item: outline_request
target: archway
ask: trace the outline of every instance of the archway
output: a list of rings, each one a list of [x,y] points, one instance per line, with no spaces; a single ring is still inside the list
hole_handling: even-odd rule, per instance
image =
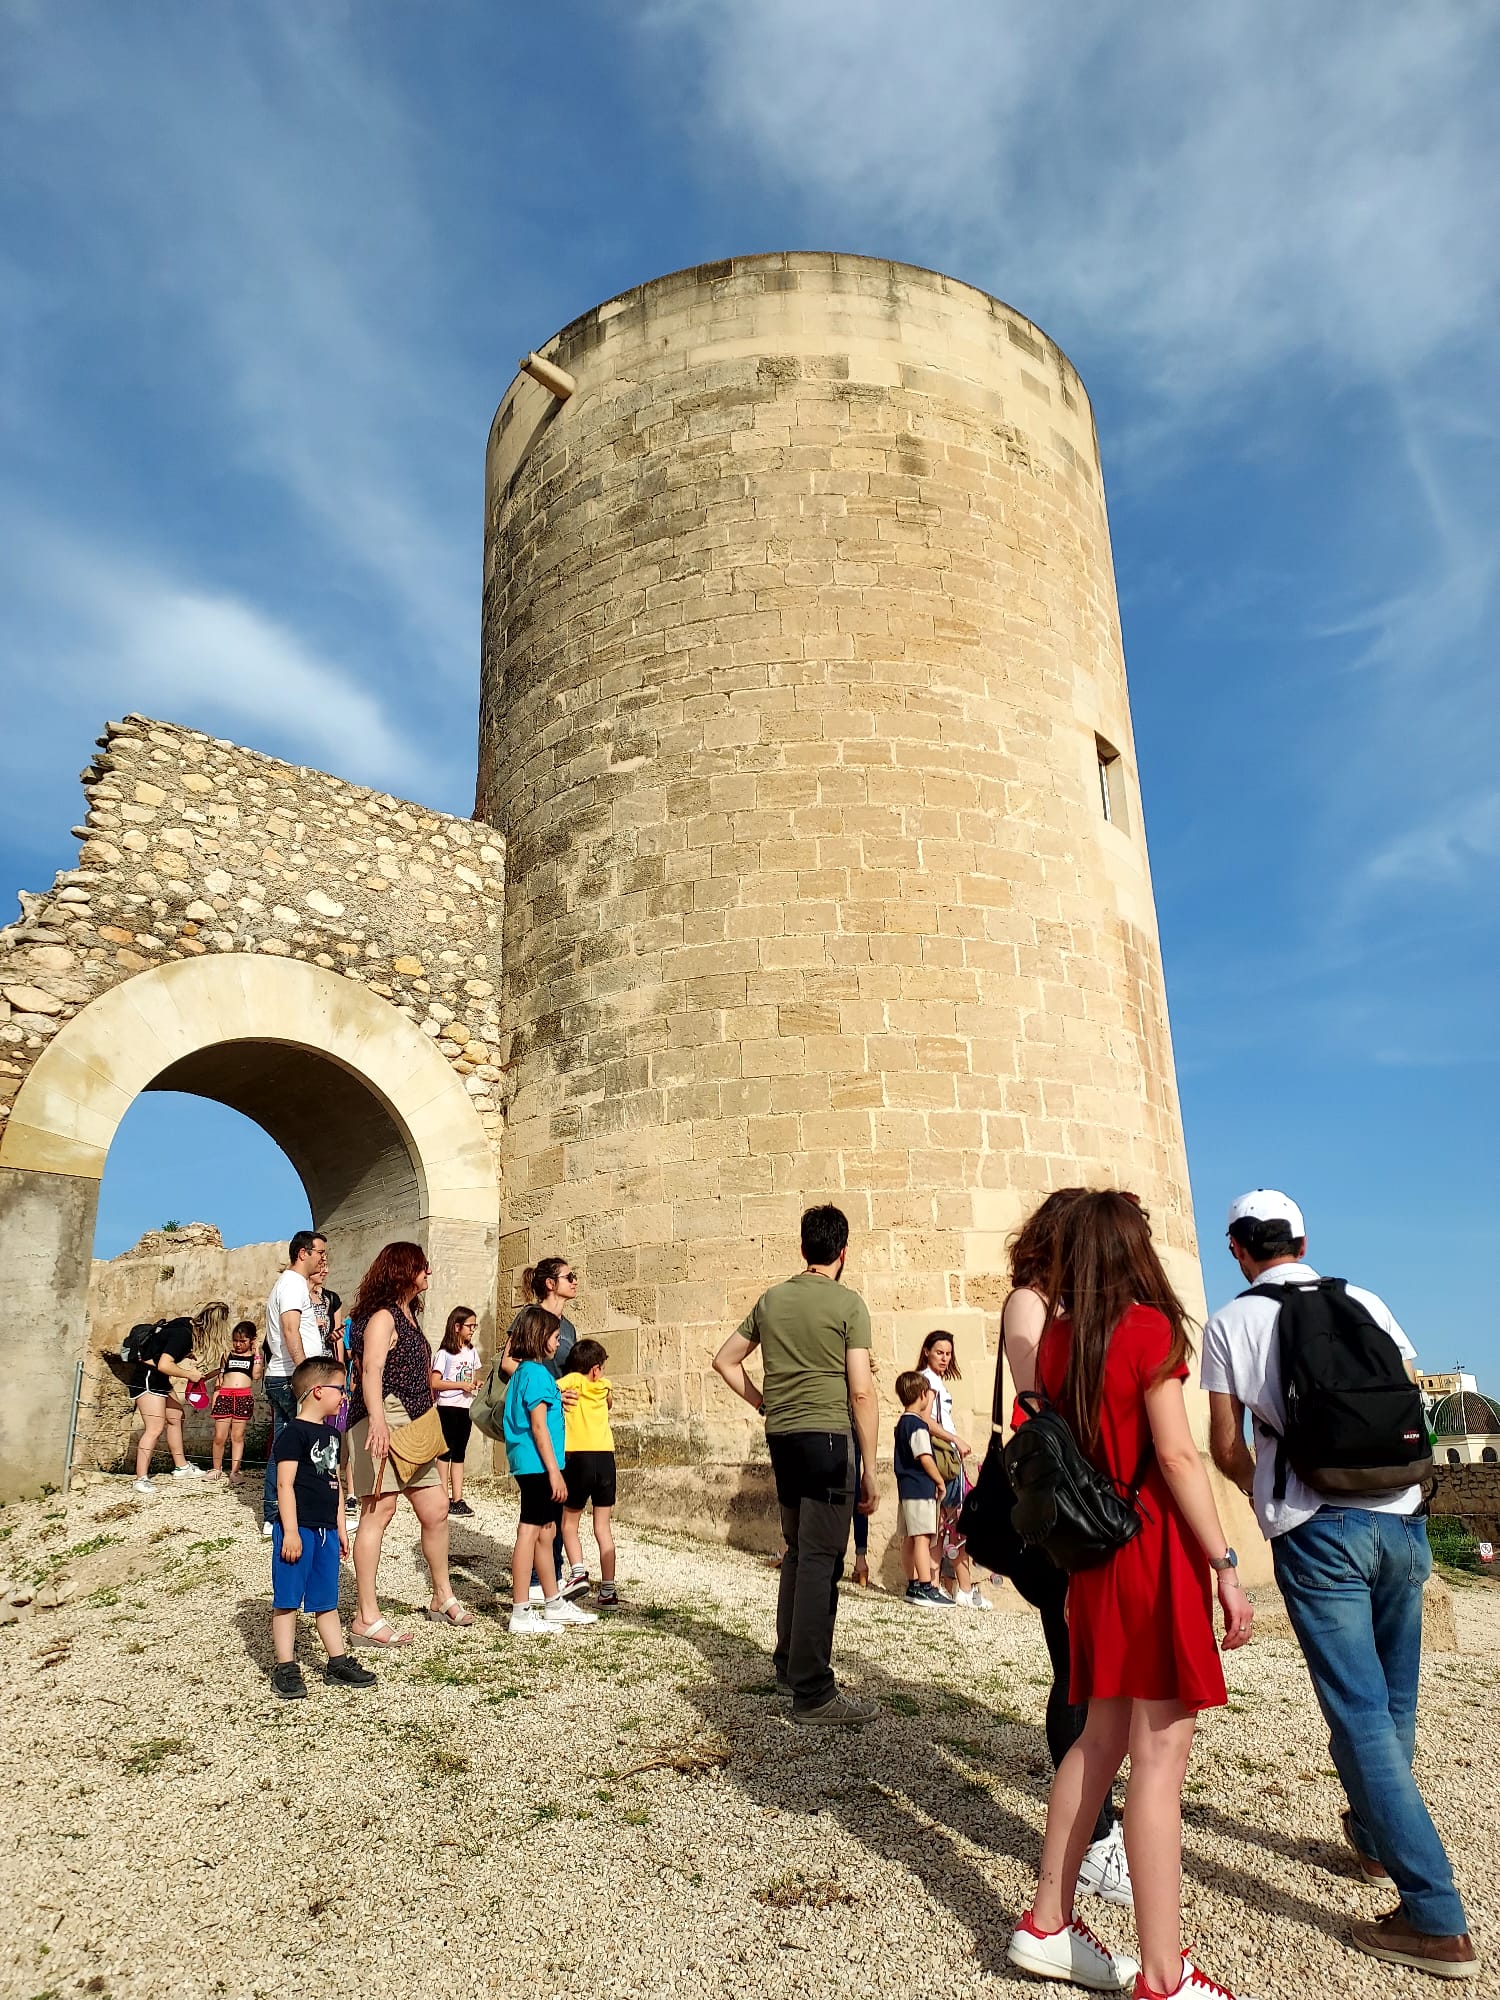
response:
[[[458,1298],[477,1303],[488,1328],[492,1324],[499,1195],[490,1144],[459,1077],[421,1032],[397,1009],[358,983],[306,962],[244,953],[174,961],[126,980],[86,1006],[57,1033],[23,1084],[0,1146],[0,1267],[7,1275],[8,1309],[0,1340],[0,1498],[21,1495],[62,1477],[74,1365],[87,1339],[87,1294],[99,1183],[114,1130],[139,1092],[155,1089],[188,1092],[223,1102],[254,1120],[288,1155],[303,1181],[318,1225],[338,1240],[343,1268],[361,1268],[382,1242],[405,1234],[425,1244],[435,1272],[429,1311],[437,1322]]]

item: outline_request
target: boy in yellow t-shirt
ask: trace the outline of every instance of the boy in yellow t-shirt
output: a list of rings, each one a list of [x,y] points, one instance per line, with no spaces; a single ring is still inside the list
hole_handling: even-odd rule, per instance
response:
[[[597,1599],[601,1606],[617,1605],[612,1513],[616,1498],[616,1462],[609,1416],[613,1391],[603,1372],[608,1353],[600,1342],[587,1338],[578,1340],[569,1355],[569,1371],[559,1379],[558,1390],[577,1389],[577,1403],[565,1408],[565,1459],[563,1475],[567,1488],[562,1527],[564,1550],[571,1567],[571,1583],[587,1585],[590,1573],[582,1559],[579,1531],[583,1510],[592,1503],[594,1532],[599,1549],[601,1573]]]

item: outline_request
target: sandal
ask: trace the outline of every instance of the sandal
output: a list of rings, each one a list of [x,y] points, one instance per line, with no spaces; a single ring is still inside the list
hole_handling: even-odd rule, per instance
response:
[[[427,1620],[459,1629],[466,1629],[474,1625],[474,1619],[456,1597],[452,1596],[436,1609],[424,1607],[421,1613]],[[455,1609],[460,1615],[454,1616]]]
[[[411,1645],[414,1641],[411,1634],[397,1633],[389,1620],[381,1616],[365,1633],[350,1625],[350,1642],[353,1647],[366,1647],[376,1650],[393,1650]],[[377,1636],[384,1632],[392,1635],[388,1637]]]

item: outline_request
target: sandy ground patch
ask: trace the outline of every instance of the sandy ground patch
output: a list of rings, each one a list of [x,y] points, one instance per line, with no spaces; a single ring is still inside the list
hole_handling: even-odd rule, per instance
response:
[[[489,1586],[504,1582],[515,1511],[507,1489],[472,1487],[477,1520],[452,1529],[460,1591],[482,1614],[468,1635],[421,1625],[408,1653],[374,1660],[381,1685],[363,1694],[328,1687],[309,1671],[310,1699],[283,1705],[268,1691],[268,1556],[257,1534],[258,1487],[163,1488],[139,1503],[124,1479],[94,1478],[70,1496],[0,1512],[0,1575],[76,1583],[71,1601],[0,1628],[0,1826],[11,1854],[0,1887],[0,1991],[29,2000],[179,1996],[619,1996],[985,1995],[1047,1990],[1006,1970],[1003,1945],[1031,1887],[1049,1774],[1042,1729],[1047,1656],[1031,1615],[928,1615],[846,1586],[840,1618],[840,1673],[883,1706],[869,1730],[823,1736],[789,1727],[770,1682],[774,1577],[756,1558],[620,1527],[623,1608],[595,1628],[546,1641],[510,1640]],[[1201,1727],[1187,1795],[1185,1925],[1213,1974],[1265,1999],[1443,1990],[1361,1958],[1339,1942],[1348,1923],[1390,1902],[1353,1878],[1338,1840],[1339,1790],[1299,1655],[1273,1637],[1229,1658],[1231,1705]],[[1483,1948],[1500,1971],[1499,1588],[1457,1592],[1461,1654],[1429,1659],[1418,1764]],[[389,1535],[383,1580],[389,1608],[426,1602],[410,1514]],[[1088,1904],[1084,1912],[1113,1944],[1132,1947],[1129,1914]],[[321,1656],[309,1624],[300,1649],[309,1670]],[[1466,1990],[1500,1995],[1492,1974]]]

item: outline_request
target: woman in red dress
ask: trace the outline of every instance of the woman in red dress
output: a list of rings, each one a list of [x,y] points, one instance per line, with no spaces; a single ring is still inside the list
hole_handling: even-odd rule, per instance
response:
[[[1226,1651],[1249,1640],[1252,1617],[1189,1424],[1183,1392],[1189,1350],[1185,1315],[1153,1248],[1146,1213],[1126,1194],[1092,1191],[1071,1204],[1059,1232],[1047,1298],[1058,1314],[1043,1333],[1037,1359],[1039,1386],[1067,1421],[1085,1455],[1126,1489],[1138,1479],[1142,1531],[1105,1563],[1071,1577],[1068,1594],[1072,1702],[1088,1704],[1085,1729],[1060,1766],[1050,1795],[1037,1892],[1011,1940],[1010,1961],[1025,1970],[1109,1991],[1132,1987],[1137,2000],[1234,2000],[1182,1956],[1180,1933],[1181,1793],[1198,1710],[1226,1702],[1225,1684],[1214,1635],[1210,1576],[1216,1571]],[[1110,1953],[1073,1914],[1077,1875],[1096,1817],[1127,1753],[1131,1757],[1123,1824],[1143,1964]]]

